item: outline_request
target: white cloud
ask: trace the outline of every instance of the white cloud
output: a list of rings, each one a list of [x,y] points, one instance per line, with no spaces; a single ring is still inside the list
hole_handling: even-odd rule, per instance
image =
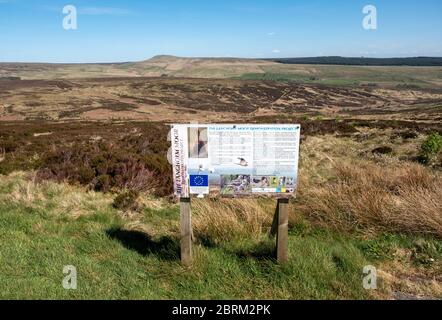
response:
[[[278,53],[282,52],[278,49],[275,49],[271,51],[274,53]]]
[[[269,36],[273,36],[277,34],[274,32],[270,32],[266,34]]]
[[[82,15],[89,15],[93,16],[104,15],[123,16],[136,15],[136,13],[135,12],[128,9],[112,7],[77,7],[77,14]],[[54,12],[61,12],[62,8],[64,7],[52,6],[42,6],[43,9]],[[0,0],[1,1],[13,1],[11,0]]]
[[[111,7],[82,7],[78,9],[78,14],[87,15],[117,15],[122,16],[129,15],[133,14],[133,12],[127,9]]]

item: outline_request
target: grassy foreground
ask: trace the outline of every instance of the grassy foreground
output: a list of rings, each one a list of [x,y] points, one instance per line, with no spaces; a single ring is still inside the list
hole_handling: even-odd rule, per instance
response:
[[[273,259],[274,241],[267,237],[276,203],[267,199],[208,199],[192,201],[193,225],[195,240],[194,265],[191,269],[182,268],[179,259],[179,210],[177,204],[148,192],[124,192],[124,186],[112,192],[95,191],[89,186],[61,179],[42,179],[38,172],[28,168],[26,172],[9,171],[0,178],[0,299],[241,299],[375,299],[442,298],[442,183],[439,157],[424,167],[415,161],[427,136],[392,129],[358,128],[357,132],[344,135],[317,135],[304,138],[301,147],[298,197],[289,205],[289,262],[281,267]],[[68,265],[76,266],[79,284],[76,290],[63,289],[63,268]],[[377,290],[363,289],[363,267],[372,264],[377,270]],[[0,159],[5,165],[20,154],[11,153]]]
[[[205,206],[196,203],[195,224],[197,241],[193,269],[184,269],[179,262],[179,244],[177,237],[179,214],[177,206],[158,199],[143,198],[145,209],[137,214],[124,214],[112,208],[112,195],[91,192],[72,186],[47,182],[36,184],[28,174],[18,173],[0,178],[0,240],[2,244],[0,251],[0,299],[25,299],[196,299],[349,299],[394,298],[396,292],[407,292],[411,287],[413,294],[441,298],[436,276],[429,280],[397,280],[394,270],[399,260],[404,267],[404,257],[391,252],[417,252],[405,264],[410,266],[407,271],[423,269],[432,274],[425,259],[429,256],[440,258],[442,251],[440,243],[429,238],[393,235],[381,235],[368,239],[336,233],[312,227],[307,221],[301,220],[291,224],[289,241],[290,259],[286,266],[278,266],[272,259],[273,242],[266,239],[264,230],[254,236],[247,237],[230,234],[225,237],[204,237],[205,232],[197,209]],[[365,290],[362,285],[363,267],[371,263],[379,269],[378,290]],[[64,265],[75,265],[78,273],[78,289],[66,291],[62,286]],[[261,207],[271,207],[270,203],[261,203]]]

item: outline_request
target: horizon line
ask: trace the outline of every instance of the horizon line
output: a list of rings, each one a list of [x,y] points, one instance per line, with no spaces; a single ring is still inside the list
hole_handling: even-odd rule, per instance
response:
[[[300,59],[334,58],[357,59],[375,59],[373,60],[382,59],[423,59],[421,58],[429,59],[442,59],[442,56],[409,56],[377,57],[355,56],[324,55],[318,56],[304,56],[272,57],[263,58],[251,57],[244,57],[222,56],[179,56],[167,54],[158,54],[142,60],[134,60],[132,61],[128,60],[124,61],[102,62],[97,61],[91,62],[59,62],[37,61],[0,61],[0,64],[46,64],[63,65],[96,64],[117,64],[136,63],[148,61],[154,58],[161,57],[167,57],[185,59],[213,59],[236,60],[258,60],[256,61],[265,60],[269,60]]]

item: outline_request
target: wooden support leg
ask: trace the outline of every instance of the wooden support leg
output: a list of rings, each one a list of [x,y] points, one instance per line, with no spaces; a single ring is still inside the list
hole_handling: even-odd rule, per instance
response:
[[[193,233],[192,230],[191,217],[190,202],[190,198],[180,198],[180,215],[181,237],[181,263],[185,266],[190,266],[192,263],[192,237]]]
[[[277,218],[277,234],[276,243],[277,263],[284,263],[288,261],[288,205],[289,199],[278,199],[277,212],[278,217]]]
[[[276,236],[278,229],[279,211],[279,198],[278,200],[274,216],[270,232],[269,236],[272,238],[273,238]]]

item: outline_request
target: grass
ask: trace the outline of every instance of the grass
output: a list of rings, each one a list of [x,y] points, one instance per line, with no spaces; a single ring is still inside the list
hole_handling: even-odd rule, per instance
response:
[[[363,258],[357,250],[344,242],[333,244],[337,254],[341,254],[345,265],[343,271],[333,266],[333,258],[329,248],[333,238],[326,238],[315,243],[292,235],[290,243],[292,253],[301,250],[298,257],[292,257],[288,266],[280,268],[271,259],[271,247],[268,243],[260,246],[254,241],[231,242],[223,246],[209,247],[197,245],[195,267],[191,270],[185,270],[179,264],[177,239],[172,236],[156,236],[133,228],[110,206],[92,210],[94,214],[77,216],[67,211],[62,211],[56,204],[60,197],[75,197],[76,188],[49,183],[45,186],[34,186],[34,195],[23,194],[21,198],[14,197],[14,190],[28,184],[19,175],[1,182],[2,189],[11,191],[13,195],[1,197],[0,213],[2,217],[0,226],[2,243],[9,243],[0,250],[1,261],[0,284],[2,298],[104,298],[108,299],[123,298],[285,298],[332,298],[340,296],[343,289],[348,298],[364,298],[364,292],[357,283],[359,271]],[[79,273],[78,290],[72,291],[64,290],[61,285],[63,265],[75,265]],[[167,210],[158,210],[156,214],[165,216],[162,220],[177,218],[178,212],[175,206]],[[315,281],[300,281],[310,264],[318,266],[307,275]],[[346,289],[349,276],[355,289]],[[323,288],[327,282],[334,282],[333,287]],[[150,212],[146,211],[143,218],[149,219]],[[44,196],[46,201],[35,200]],[[352,250],[348,253],[347,246]]]
[[[277,65],[275,66],[266,66],[262,68],[262,72],[248,73],[243,73],[235,78],[246,80],[258,80],[296,82],[301,83],[314,83],[335,86],[351,86],[368,85],[376,87],[382,87],[386,86],[390,87],[415,89],[424,88],[434,88],[438,80],[440,68],[390,67],[347,66],[323,65]]]
[[[68,184],[65,180],[41,179],[37,171],[17,172],[22,160],[26,162],[37,151],[43,152],[47,139],[54,139],[60,146],[73,145],[81,139],[90,140],[89,133],[129,146],[136,153],[146,149],[137,124],[127,127],[137,134],[133,136],[113,136],[115,130],[98,126],[95,131],[88,131],[86,124],[61,132],[54,126],[33,128],[12,126],[3,128],[3,136],[14,143],[6,144],[2,166],[15,165],[6,175],[0,175],[0,240],[3,245],[0,249],[0,298],[57,299],[361,299],[388,299],[406,296],[417,297],[442,298],[442,239],[440,166],[420,166],[415,160],[428,132],[417,127],[407,127],[400,123],[377,123],[325,121],[305,122],[301,150],[298,198],[289,204],[289,262],[281,267],[274,262],[274,241],[267,236],[273,217],[275,201],[266,199],[209,199],[192,201],[193,225],[195,239],[194,266],[190,269],[182,268],[179,259],[179,207],[167,197],[160,198],[144,191],[132,193],[120,189],[105,193],[95,191],[86,184]],[[379,278],[377,290],[369,291],[362,288],[363,268],[366,264],[376,266]],[[63,268],[73,264],[78,270],[78,289],[69,291],[62,288]],[[163,149],[163,142],[152,139],[148,147],[157,152]],[[381,146],[392,150],[387,154],[372,153]],[[35,132],[54,132],[51,136],[34,136]],[[26,137],[33,143],[23,147]]]
[[[275,81],[290,82],[310,84],[320,84],[336,86],[346,86],[359,85],[359,80],[355,79],[327,78],[328,79],[317,78],[316,76],[303,74],[293,73],[275,73],[268,72],[264,73],[247,73],[233,79],[247,80],[270,81]]]
[[[304,194],[302,201],[304,206],[303,211],[321,224],[340,230],[350,230],[365,229],[369,231],[392,231],[407,232],[417,234],[430,234],[442,238],[442,217],[441,213],[442,201],[438,195],[442,194],[442,180],[439,175],[433,175],[418,165],[403,164],[399,167],[382,168],[381,166],[370,164],[362,165],[346,165],[339,164],[335,166],[336,175],[335,179],[327,183],[312,188]]]
[[[412,236],[377,236],[369,239],[316,227],[306,220],[292,220],[289,236],[290,258],[286,265],[278,266],[273,259],[274,243],[267,238],[268,218],[261,217],[263,229],[237,229],[237,237],[225,237],[220,233],[205,229],[200,215],[202,209],[214,204],[195,204],[196,239],[194,268],[186,269],[179,264],[179,243],[177,239],[179,214],[177,205],[159,199],[143,197],[145,208],[140,214],[126,215],[112,207],[112,195],[85,191],[77,187],[49,182],[36,184],[27,174],[20,173],[0,177],[0,241],[5,244],[0,250],[0,297],[4,299],[179,299],[353,299],[388,298],[397,286],[394,274],[379,281],[379,290],[369,291],[362,288],[362,267],[370,263],[382,269],[384,263],[396,265],[394,251],[408,251],[418,253],[408,262],[431,271],[433,266],[425,264],[425,257],[440,258],[442,251],[439,241],[422,238],[417,246]],[[62,272],[64,265],[75,265],[78,273],[78,290],[64,290],[61,283],[64,276]],[[419,287],[421,294],[440,294],[439,288],[432,281],[430,275],[430,280]],[[256,204],[265,213],[271,209],[271,204],[265,202]],[[204,236],[208,234],[216,241],[204,242]],[[386,271],[391,272],[395,268],[389,267]],[[225,229],[225,233],[236,232]]]

